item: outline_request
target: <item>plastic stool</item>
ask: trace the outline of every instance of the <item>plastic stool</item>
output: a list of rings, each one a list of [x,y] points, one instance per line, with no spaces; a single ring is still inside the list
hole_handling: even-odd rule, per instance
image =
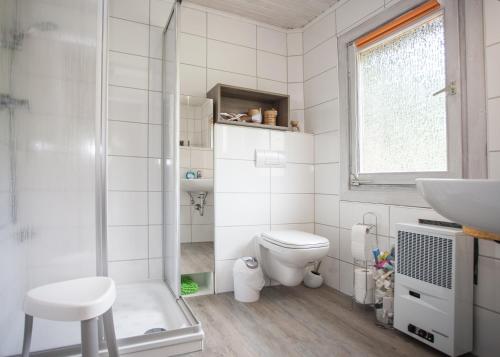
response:
[[[112,306],[116,298],[116,288],[113,280],[107,277],[89,277],[65,281],[46,285],[35,288],[27,292],[24,303],[25,323],[22,356],[28,357],[31,341],[33,322],[33,317],[59,321],[81,321],[82,357],[98,357],[99,350],[98,335],[98,317],[103,315],[104,329],[108,350],[109,357],[119,357],[113,321]]]

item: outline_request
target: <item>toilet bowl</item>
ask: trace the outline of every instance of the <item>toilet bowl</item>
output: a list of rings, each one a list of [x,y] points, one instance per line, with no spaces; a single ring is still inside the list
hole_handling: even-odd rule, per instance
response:
[[[318,261],[325,257],[329,249],[329,243],[328,239],[309,233],[292,230],[276,231],[262,233],[256,237],[257,248],[259,257],[264,271],[267,276],[285,286],[295,286],[301,283],[305,274],[305,269],[310,263]]]

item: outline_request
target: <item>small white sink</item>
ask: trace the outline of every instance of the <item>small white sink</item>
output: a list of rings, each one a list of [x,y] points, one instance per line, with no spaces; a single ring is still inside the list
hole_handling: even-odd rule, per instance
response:
[[[207,193],[209,192],[213,192],[213,179],[181,179],[181,190],[187,192],[193,192],[198,193],[203,192]]]
[[[430,205],[440,214],[454,222],[480,230],[500,234],[500,180],[434,179],[417,179],[416,184],[419,191]]]

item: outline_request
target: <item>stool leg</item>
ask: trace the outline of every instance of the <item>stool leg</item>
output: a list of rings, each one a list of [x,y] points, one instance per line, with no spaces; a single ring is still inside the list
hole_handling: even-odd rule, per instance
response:
[[[98,327],[97,318],[81,321],[81,328],[82,350],[82,357],[98,357]]]
[[[107,312],[105,312],[103,316],[104,330],[105,334],[109,357],[119,357],[114,326],[113,315],[111,307]]]
[[[33,320],[33,316],[25,314],[25,318],[24,331],[24,335],[22,353],[22,357],[29,357],[30,349],[32,334]]]

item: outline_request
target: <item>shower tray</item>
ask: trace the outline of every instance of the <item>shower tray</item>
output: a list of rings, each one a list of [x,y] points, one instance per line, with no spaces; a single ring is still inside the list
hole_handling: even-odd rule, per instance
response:
[[[201,325],[183,298],[176,299],[162,280],[151,280],[143,282],[117,285],[117,299],[113,307],[115,327],[120,356],[133,357],[160,357],[192,353],[202,350],[204,334]],[[31,356],[44,357],[80,356],[80,344],[61,348],[31,353]],[[108,356],[104,341],[102,341],[100,356]]]
[[[117,285],[117,300],[113,308],[115,320],[115,328],[121,354],[128,356],[160,356],[183,354],[202,350],[203,332],[200,324],[183,298],[175,299],[165,284],[162,280],[153,280],[144,282]]]

